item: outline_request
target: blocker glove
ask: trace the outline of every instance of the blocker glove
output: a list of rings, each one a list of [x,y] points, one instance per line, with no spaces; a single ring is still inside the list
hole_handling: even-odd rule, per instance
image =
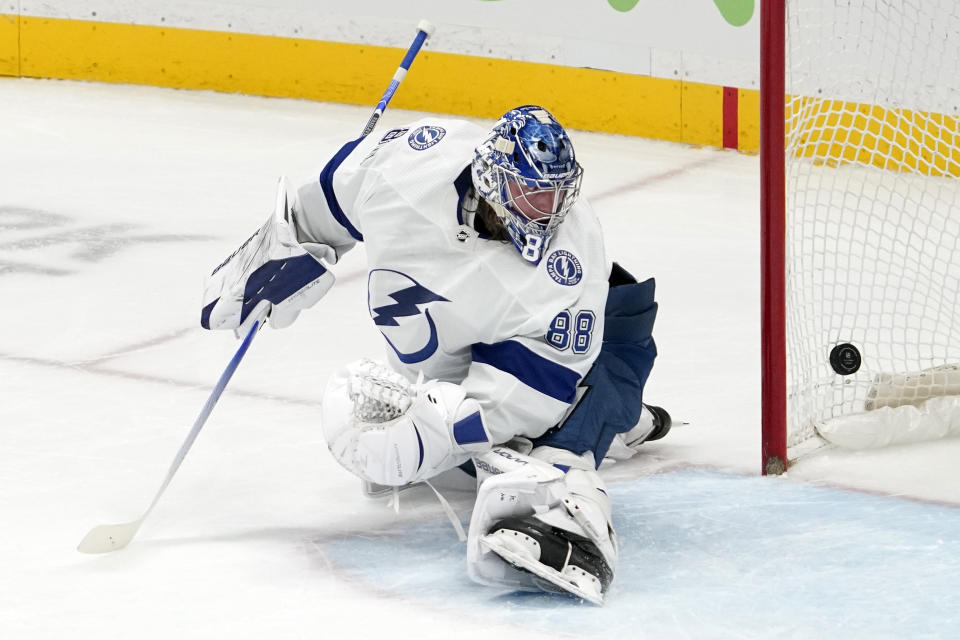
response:
[[[274,211],[262,227],[214,270],[206,280],[200,324],[207,329],[230,329],[243,336],[254,322],[269,316],[270,326],[280,329],[292,324],[301,310],[311,307],[331,288],[335,279],[321,261],[336,262],[336,253],[331,247],[316,243],[300,243],[296,237],[294,197],[285,178],[281,178]]]

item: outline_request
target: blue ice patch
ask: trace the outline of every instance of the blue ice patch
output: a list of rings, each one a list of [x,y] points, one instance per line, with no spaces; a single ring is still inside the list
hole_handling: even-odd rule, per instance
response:
[[[609,488],[616,506],[614,518],[621,546],[620,566],[604,607],[589,606],[571,597],[504,591],[472,583],[466,575],[464,547],[437,507],[434,521],[414,526],[400,526],[379,534],[364,532],[321,543],[327,559],[380,593],[393,592],[429,612],[438,608],[515,626],[519,635],[524,629],[562,634],[576,628],[589,637],[622,638],[881,638],[960,637],[960,509],[839,489],[801,485],[785,480],[700,471],[682,471],[611,483]]]

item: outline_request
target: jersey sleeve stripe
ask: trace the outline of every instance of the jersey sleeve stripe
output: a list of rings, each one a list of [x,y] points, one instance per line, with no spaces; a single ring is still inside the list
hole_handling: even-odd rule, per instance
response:
[[[576,397],[576,388],[580,378],[580,374],[553,361],[538,355],[516,341],[510,340],[494,344],[478,343],[471,346],[473,362],[486,364],[511,375],[521,382],[545,395],[570,405]]]
[[[326,164],[320,174],[319,181],[329,209],[335,219],[356,240],[362,242],[364,237],[354,226],[343,211],[338,201],[333,188],[333,177],[335,172],[354,149],[364,138],[362,137],[345,144]]]
[[[453,434],[456,443],[460,445],[488,442],[488,438],[484,429],[482,417],[479,410],[458,421],[453,424]]]

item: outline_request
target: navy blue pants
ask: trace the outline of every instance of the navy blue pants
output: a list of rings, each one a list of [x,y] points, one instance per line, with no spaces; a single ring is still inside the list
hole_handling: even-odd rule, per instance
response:
[[[641,416],[643,391],[657,354],[652,332],[658,306],[654,299],[655,283],[653,278],[639,283],[619,265],[614,264],[605,311],[605,325],[601,349],[593,366],[580,384],[584,391],[574,409],[565,420],[533,441],[534,446],[548,446],[568,450],[579,455],[590,451],[594,453],[596,465],[600,464],[616,434],[629,431]]]

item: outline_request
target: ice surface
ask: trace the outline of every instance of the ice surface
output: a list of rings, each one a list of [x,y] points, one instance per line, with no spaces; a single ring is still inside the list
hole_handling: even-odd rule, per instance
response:
[[[856,454],[832,451],[793,467],[787,479],[759,479],[758,159],[741,154],[612,136],[573,132],[585,171],[584,190],[603,220],[610,254],[638,276],[656,275],[660,307],[656,330],[660,354],[646,397],[692,423],[608,470],[625,553],[608,605],[600,610],[567,599],[491,592],[466,580],[461,549],[434,499],[415,493],[403,498],[400,515],[360,496],[356,480],[332,462],[318,428],[319,393],[332,370],[357,357],[381,357],[380,338],[366,313],[362,248],[337,265],[338,284],[321,304],[286,331],[262,331],[162,500],[127,550],[94,558],[77,553],[76,544],[93,525],[134,519],[145,509],[216,380],[238,347],[231,334],[204,332],[198,325],[202,278],[259,225],[270,211],[279,174],[302,181],[365,123],[370,109],[207,93],[24,79],[0,80],[0,408],[0,638],[291,638],[692,637],[960,637],[956,616],[960,439]],[[389,109],[381,128],[402,124],[416,114]],[[465,519],[470,496],[452,496],[452,504]]]
[[[816,487],[710,471],[686,470],[610,483],[617,507],[615,523],[620,536],[622,563],[603,609],[546,594],[502,593],[470,582],[463,573],[463,549],[451,527],[438,517],[427,523],[396,526],[380,532],[356,533],[317,543],[336,569],[351,581],[401,594],[420,607],[481,613],[483,617],[529,629],[563,634],[573,629],[602,629],[604,638],[710,637],[715,638],[946,637],[960,633],[960,510],[830,488]]]

